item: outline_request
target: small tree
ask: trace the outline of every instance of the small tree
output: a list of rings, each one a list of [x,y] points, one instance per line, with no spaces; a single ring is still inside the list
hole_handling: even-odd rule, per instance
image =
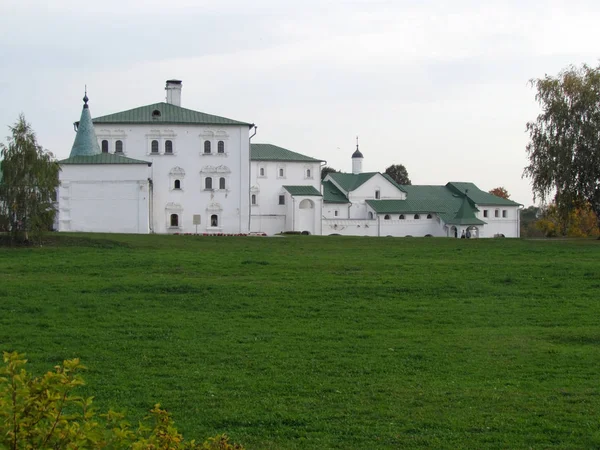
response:
[[[599,220],[596,226],[600,227],[600,65],[595,68],[584,65],[580,68],[571,66],[561,72],[555,77],[547,75],[543,78],[531,80],[531,84],[537,90],[536,99],[542,110],[535,121],[527,123],[530,141],[526,148],[530,164],[524,169],[524,176],[531,178],[534,195],[538,197],[544,202],[555,192],[554,200],[564,223],[572,209],[588,203]]]
[[[510,195],[504,187],[497,187],[489,191],[490,194],[506,199],[510,199]]]
[[[321,180],[324,180],[326,176],[330,173],[336,173],[340,171],[328,166],[323,166],[321,170]]]
[[[8,145],[0,144],[0,150],[3,160],[1,164],[2,178],[0,182],[0,219],[3,223],[3,227],[9,231],[13,240],[23,237],[25,241],[29,241],[29,233],[40,239],[42,233],[52,227],[56,212],[54,205],[56,193],[59,183],[59,166],[51,153],[47,152],[37,143],[35,135],[29,123],[27,123],[24,116],[20,115],[16,124],[10,128],[11,134],[8,139]]]
[[[411,185],[411,180],[409,179],[408,172],[404,165],[400,164],[396,164],[388,167],[384,172],[389,175],[395,182],[401,185]]]

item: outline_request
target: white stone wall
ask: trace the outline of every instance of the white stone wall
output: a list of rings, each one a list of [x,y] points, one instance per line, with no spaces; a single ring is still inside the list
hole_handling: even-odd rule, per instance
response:
[[[134,233],[149,233],[149,169],[147,165],[120,165],[104,164],[102,165],[62,165],[60,174],[58,224],[58,231]]]
[[[337,234],[345,236],[377,236],[378,231],[377,220],[342,219],[322,219],[322,235],[326,236],[328,235]]]
[[[250,203],[252,199],[252,195],[256,195],[256,204],[250,206],[251,214],[251,221],[250,230],[254,232],[263,232],[270,235],[286,231],[294,231],[293,221],[292,198],[282,186],[289,185],[299,185],[312,186],[320,193],[320,162],[305,162],[251,161],[250,188]],[[279,205],[279,195],[285,196],[285,205]],[[280,175],[280,169],[283,169],[283,176]],[[310,169],[310,175],[306,173]]]
[[[476,205],[479,210],[477,217],[487,223],[483,228],[483,236],[480,232],[480,237],[493,237],[498,234],[502,234],[506,237],[520,237],[520,207],[514,206]],[[484,212],[487,211],[487,218]]]
[[[114,154],[116,139],[123,142],[124,157],[152,161],[151,177],[153,182],[151,231],[157,233],[244,233],[248,231],[249,199],[249,126],[225,126],[171,125],[159,123],[146,125],[117,125],[97,124],[96,131],[99,143],[109,139],[109,152]],[[171,141],[173,154],[165,153],[166,141]],[[211,153],[205,153],[203,143],[208,140],[211,144]],[[171,214],[178,215],[178,226],[171,226]],[[158,141],[158,153],[152,153],[152,140]],[[218,153],[218,141],[224,141],[224,153]],[[201,223],[197,228],[193,222],[194,215],[199,215]],[[212,178],[212,188],[207,189],[205,184],[208,177]],[[218,226],[212,226],[211,218],[215,214]],[[224,187],[220,186],[220,178],[226,179]],[[180,188],[175,188],[175,180],[179,180]]]

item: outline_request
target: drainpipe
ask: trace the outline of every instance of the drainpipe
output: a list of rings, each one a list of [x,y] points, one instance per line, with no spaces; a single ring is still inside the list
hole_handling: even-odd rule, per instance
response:
[[[381,236],[380,231],[380,216],[378,213],[377,218],[378,228],[378,232],[377,236],[379,237]]]
[[[249,182],[248,189],[248,234],[251,230],[251,207],[252,209],[251,196],[252,194],[250,190],[251,184],[251,167],[252,163],[251,156],[251,139],[256,135],[257,131],[257,126],[253,124],[254,132],[249,138],[249,157],[248,155],[249,160],[248,173],[249,177],[248,184]],[[241,216],[240,218],[240,229],[241,227]]]
[[[154,208],[153,201],[153,182],[152,178],[148,178],[149,200],[149,230],[150,234],[154,234],[153,221],[153,212]]]
[[[295,199],[292,195],[291,199],[292,197],[292,230],[290,231],[296,231],[295,228]]]

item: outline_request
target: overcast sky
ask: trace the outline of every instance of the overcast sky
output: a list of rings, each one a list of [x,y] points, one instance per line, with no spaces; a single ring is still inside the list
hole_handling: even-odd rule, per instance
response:
[[[0,123],[6,133],[22,111],[37,133],[39,143],[60,158],[68,157],[74,139],[73,122],[80,118],[84,85],[88,85],[91,113],[95,117],[165,100],[165,79],[183,79],[182,107],[258,124],[258,132],[253,142],[270,143],[322,159],[338,170],[349,171],[357,134],[366,171],[384,171],[389,164],[404,163],[414,184],[444,184],[449,181],[472,181],[484,190],[504,185],[513,199],[527,206],[533,202],[529,181],[520,177],[527,161],[525,124],[539,113],[528,79],[556,73],[569,64],[597,65],[600,57],[600,1],[499,1],[305,0],[299,3],[270,0],[241,1],[165,0],[83,2],[67,0],[1,0],[0,5]]]

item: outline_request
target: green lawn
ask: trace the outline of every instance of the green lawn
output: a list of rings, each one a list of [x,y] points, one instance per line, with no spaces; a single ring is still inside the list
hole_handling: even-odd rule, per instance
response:
[[[200,439],[223,432],[250,448],[596,448],[600,447],[600,241],[548,241],[314,237],[238,237],[62,235],[43,248],[0,248],[0,350],[25,351],[35,372],[40,374],[66,358],[79,357],[87,367],[85,394],[95,396],[99,410],[120,406],[136,421],[156,402],[167,408],[186,437]]]

